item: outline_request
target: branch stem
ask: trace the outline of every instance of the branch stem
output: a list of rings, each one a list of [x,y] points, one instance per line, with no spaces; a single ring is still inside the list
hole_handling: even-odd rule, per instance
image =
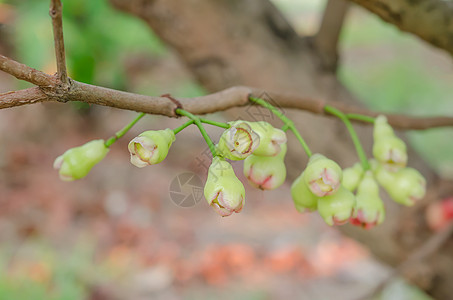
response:
[[[120,130],[119,131],[115,133],[115,135],[108,139],[105,143],[106,147],[109,147],[119,139],[125,135],[142,117],[146,115],[145,113],[139,113],[136,118]]]
[[[370,170],[370,166],[365,152],[363,148],[355,130],[350,121],[344,113],[333,107],[329,106],[325,106],[324,108],[325,112],[326,112],[339,118],[345,125],[350,135],[361,163],[362,167],[365,171]]]

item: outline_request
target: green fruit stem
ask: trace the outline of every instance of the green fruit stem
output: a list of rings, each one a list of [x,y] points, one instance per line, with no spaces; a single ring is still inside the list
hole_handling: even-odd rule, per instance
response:
[[[251,97],[249,97],[249,100],[262,106],[268,109],[275,115],[283,121],[284,125],[282,129],[282,130],[286,131],[287,129],[291,130],[298,140],[302,146],[308,157],[312,157],[312,152],[303,138],[295,126],[293,121],[291,120],[287,117],[275,107],[264,100],[259,98]]]
[[[282,131],[287,132],[285,131],[289,130],[289,126],[286,124],[284,124],[281,128]]]
[[[145,117],[145,113],[139,113],[135,119],[128,124],[123,128],[115,133],[115,135],[110,138],[105,142],[105,146],[108,147],[109,147],[128,132],[144,115]]]
[[[230,127],[230,125],[226,123],[214,121],[212,120],[201,118],[200,117],[200,121],[203,123],[219,127],[226,129],[229,129]]]
[[[226,123],[214,121],[212,120],[201,118],[198,119],[203,123],[219,127],[227,129],[230,128],[230,125]],[[194,120],[191,119],[179,127],[173,130],[175,134],[176,134],[183,130],[190,125],[195,123]]]
[[[188,121],[182,125],[178,127],[173,130],[175,135],[190,125],[194,123],[194,120],[190,120]]]
[[[210,137],[208,135],[204,127],[200,118],[194,115],[189,112],[179,108],[174,111],[178,114],[189,118],[193,121],[193,122],[199,129],[201,134],[205,140],[214,158],[217,155],[214,144]]]
[[[351,120],[357,120],[370,123],[374,123],[376,118],[368,116],[359,114],[351,113],[350,114],[346,114],[346,117]]]
[[[324,111],[339,118],[345,125],[349,132],[359,158],[364,171],[370,170],[370,166],[365,152],[358,137],[356,132],[347,116],[342,112],[335,108],[328,105],[324,107]]]

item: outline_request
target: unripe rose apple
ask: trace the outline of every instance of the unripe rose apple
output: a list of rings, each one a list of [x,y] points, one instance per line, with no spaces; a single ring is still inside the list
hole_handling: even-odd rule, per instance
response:
[[[358,186],[356,197],[356,204],[353,215],[350,221],[351,224],[362,227],[368,229],[380,224],[384,221],[385,217],[385,211],[383,202],[379,195],[379,188],[377,183],[375,180],[371,171],[367,171],[363,178]]]
[[[152,131],[146,131],[142,133],[138,136],[131,140],[128,145],[128,149],[131,155],[130,160],[132,164],[140,168],[150,165],[157,164],[164,160],[168,153],[169,149],[171,145],[175,140],[175,136],[174,131],[168,128],[164,130]]]
[[[279,129],[273,127],[270,123],[263,121],[257,122],[246,122],[251,126],[252,130],[258,134],[260,141],[259,145],[253,152],[254,155],[263,156],[274,156],[278,154],[281,150],[281,146],[287,142],[287,138],[285,132]],[[230,122],[231,126],[241,121]]]
[[[374,139],[373,150],[373,155],[378,162],[379,162],[387,169],[394,172],[401,168],[406,167],[408,158],[407,153],[406,144],[399,138],[395,135],[393,130],[391,126],[387,123],[386,117],[381,115],[376,118],[374,126],[374,130],[373,135]]]
[[[231,124],[230,128],[224,131],[220,138],[219,142],[217,146],[217,150],[219,154],[228,159],[235,160],[240,160],[244,159],[253,153],[260,143],[260,138],[258,134],[252,130],[250,125],[247,123],[242,121],[238,121]]]
[[[339,189],[342,178],[342,171],[339,165],[335,161],[331,160],[320,154],[313,154],[310,159],[304,172],[304,180],[307,185],[313,194],[319,197],[321,197],[333,194]]]
[[[382,166],[378,166],[375,171],[375,175],[380,185],[383,186],[391,198],[396,202],[410,207],[423,198],[426,192],[426,181],[422,175],[416,170],[412,168],[405,168],[401,169],[396,172],[390,172]]]
[[[296,208],[299,212],[311,212],[317,210],[318,201],[318,197],[313,194],[308,187],[303,178],[304,176],[304,172],[298,177],[296,178],[291,187],[291,193],[293,201]]]
[[[104,140],[93,140],[81,146],[69,149],[62,155],[57,158],[54,163],[54,168],[59,170],[60,179],[67,181],[71,181],[83,178],[88,174],[91,169],[105,157],[109,150],[105,145]]]
[[[344,169],[343,172],[343,176],[341,184],[346,188],[352,192],[356,189],[364,173],[363,169],[360,163],[355,163],[352,167]]]
[[[275,156],[268,156],[270,157],[263,156],[251,155],[245,159],[244,164],[244,174],[252,186],[259,188],[263,190],[272,190],[277,188],[282,185],[285,180],[286,176],[286,168],[284,162],[284,157],[286,153],[286,144],[283,144],[280,152]]]
[[[215,155],[209,168],[207,180],[204,189],[204,196],[209,204],[217,213],[223,217],[231,215],[233,212],[237,213],[241,211],[245,201],[245,188],[236,176],[232,167],[224,158]]]
[[[328,225],[341,225],[347,223],[352,215],[355,206],[356,200],[354,194],[342,186],[340,186],[338,190],[335,194],[328,195],[318,199],[318,211],[321,216]]]

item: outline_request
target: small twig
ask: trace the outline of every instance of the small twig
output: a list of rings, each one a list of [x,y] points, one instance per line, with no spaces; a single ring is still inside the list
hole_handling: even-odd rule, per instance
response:
[[[59,79],[63,84],[69,84],[66,66],[65,55],[65,51],[63,34],[62,13],[62,5],[60,0],[51,0],[49,13],[52,19],[52,23],[54,39],[55,50],[57,67],[57,71]]]
[[[385,289],[386,286],[406,269],[410,266],[425,259],[434,253],[443,246],[448,239],[452,236],[453,232],[453,222],[450,222],[450,224],[442,230],[433,235],[427,240],[418,248],[415,250],[401,263],[379,284],[369,293],[366,295],[357,299],[358,300],[365,300],[372,299]]]

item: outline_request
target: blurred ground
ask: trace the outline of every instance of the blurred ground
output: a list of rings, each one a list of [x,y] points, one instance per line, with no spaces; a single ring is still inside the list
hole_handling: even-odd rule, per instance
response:
[[[192,208],[180,208],[172,202],[169,195],[170,181],[183,172],[195,172],[204,180],[206,171],[198,161],[206,150],[199,133],[192,127],[180,133],[166,160],[158,165],[138,170],[130,164],[127,149],[128,140],[144,130],[176,127],[181,121],[149,116],[132,129],[126,137],[115,144],[106,159],[83,180],[71,183],[60,182],[56,171],[52,169],[53,160],[67,149],[97,138],[107,138],[134,117],[133,113],[106,108],[67,104],[37,105],[0,111],[0,299],[87,299],[96,300],[133,299],[352,299],[366,292],[388,273],[387,269],[374,261],[362,247],[329,228],[315,215],[300,215],[293,208],[288,184],[273,192],[256,191],[246,184],[247,200],[243,213],[221,219],[202,201]],[[65,26],[71,76],[79,80],[150,94],[197,95],[203,92],[172,53],[161,45],[139,21],[109,10],[103,1],[67,1],[64,7],[73,13],[66,15]],[[408,90],[426,80],[423,76],[407,79],[416,67],[428,72],[422,62],[418,65],[412,61],[395,64],[405,50],[414,48],[413,42],[354,9],[354,18],[347,25],[344,40],[346,66],[340,70],[345,81],[378,109],[419,113],[403,100],[426,101],[427,108],[432,98],[418,91],[408,98]],[[6,31],[9,43],[0,40],[0,46],[24,62],[50,73],[54,72],[50,25],[47,14],[48,1],[11,2],[7,19],[10,25]],[[418,43],[412,60],[421,55],[435,62],[430,77],[441,78],[426,88],[437,97],[438,105],[433,113],[451,111],[451,104],[447,103],[446,73],[451,64],[445,64],[441,54],[429,52]],[[320,1],[275,1],[295,22],[302,32],[314,32]],[[445,139],[428,137],[430,142],[441,143],[429,152],[422,152],[435,163],[444,162],[444,174],[451,172],[451,155],[446,154]],[[407,292],[403,284],[395,284],[386,291],[381,299],[426,299]],[[5,74],[0,73],[0,92],[25,87]],[[357,32],[357,23],[366,24],[367,32]],[[209,127],[209,134],[216,138],[221,132]],[[383,103],[388,100],[401,106],[389,107]],[[373,55],[374,69],[369,66],[369,55]],[[241,174],[240,164],[235,164],[237,174]],[[394,72],[388,72],[389,65],[395,66]],[[30,24],[34,24],[35,31],[30,31]],[[89,12],[101,11],[100,16]]]

